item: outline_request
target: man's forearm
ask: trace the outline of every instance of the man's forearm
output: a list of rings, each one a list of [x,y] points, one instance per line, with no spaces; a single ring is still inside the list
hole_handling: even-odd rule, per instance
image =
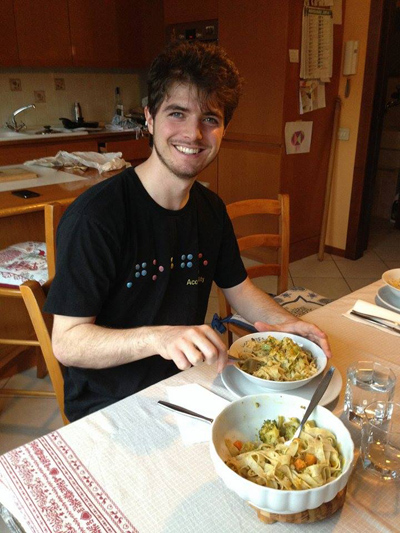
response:
[[[224,294],[235,311],[248,321],[252,323],[259,321],[275,324],[297,320],[292,314],[288,312],[263,291],[257,287],[247,278],[243,283],[236,287],[224,290]]]
[[[56,326],[53,331],[53,347],[56,357],[66,366],[75,366],[85,368],[107,368],[121,365],[153,355],[157,353],[156,347],[165,326],[144,327],[128,329],[110,329],[91,323],[82,323],[62,331],[58,331]]]
[[[102,327],[94,324],[95,317],[80,318],[55,315],[52,339],[54,353],[58,360],[66,366],[74,366],[84,368],[98,369],[118,366],[158,354],[165,359],[174,361],[177,367],[182,370],[204,363],[211,364],[217,363],[217,369],[220,373],[226,364],[227,360],[226,348],[219,336],[208,325],[178,326],[153,326],[124,329],[114,329]]]

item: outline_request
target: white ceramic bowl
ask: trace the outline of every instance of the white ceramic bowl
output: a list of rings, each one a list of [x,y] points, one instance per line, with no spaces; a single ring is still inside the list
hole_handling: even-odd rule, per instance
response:
[[[270,512],[282,514],[290,514],[316,508],[324,503],[332,500],[346,485],[352,469],[354,457],[354,445],[349,432],[340,419],[324,407],[318,405],[310,416],[309,420],[314,420],[319,427],[327,429],[335,434],[344,460],[343,470],[339,477],[327,484],[320,487],[304,490],[285,491],[261,486],[238,475],[226,465],[224,461],[229,458],[229,453],[225,445],[225,439],[250,441],[254,440],[265,419],[274,419],[278,416],[302,418],[309,402],[301,398],[289,395],[273,393],[267,393],[256,395],[247,396],[231,403],[215,418],[212,428],[212,435],[210,443],[210,453],[216,471],[228,488],[238,494],[241,498],[259,508]]]
[[[400,289],[397,288],[393,285],[391,283],[392,280],[400,281],[400,268],[396,268],[398,269],[392,269],[384,272],[382,276],[382,279],[389,288],[393,295],[399,299],[400,302]]]
[[[305,379],[294,381],[277,381],[269,380],[254,376],[244,371],[236,364],[234,365],[237,371],[239,372],[251,382],[266,389],[283,392],[302,387],[324,371],[327,363],[327,357],[321,348],[316,344],[308,339],[294,334],[279,332],[261,332],[250,334],[242,337],[235,341],[230,348],[228,352],[237,358],[243,349],[244,344],[249,340],[254,339],[262,339],[271,336],[281,341],[285,337],[289,337],[296,343],[305,349],[309,350],[316,359],[317,367],[317,372],[312,376]]]

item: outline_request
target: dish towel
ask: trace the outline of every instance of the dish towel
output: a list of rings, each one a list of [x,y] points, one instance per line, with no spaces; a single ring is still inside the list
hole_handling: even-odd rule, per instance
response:
[[[349,314],[353,310],[380,318],[389,320],[394,321],[400,324],[400,314],[395,312],[370,303],[362,300],[357,300],[353,307],[342,316],[344,316],[353,320],[364,324],[370,326],[374,327],[391,334],[399,337],[399,334],[387,328],[383,327],[378,324],[370,322],[362,318],[355,315]]]
[[[214,419],[230,402],[227,400],[211,392],[198,384],[189,384],[177,387],[166,387],[169,401],[180,406],[203,415]],[[174,413],[181,436],[182,440],[185,445],[190,445],[195,443],[209,441],[211,434],[211,424],[205,421],[198,420],[183,414],[177,412]]]

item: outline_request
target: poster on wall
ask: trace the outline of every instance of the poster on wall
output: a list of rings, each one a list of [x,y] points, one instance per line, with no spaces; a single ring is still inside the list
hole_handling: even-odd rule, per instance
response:
[[[290,155],[310,152],[310,148],[311,142],[313,121],[297,121],[295,122],[287,122],[285,126],[285,136],[286,154]]]

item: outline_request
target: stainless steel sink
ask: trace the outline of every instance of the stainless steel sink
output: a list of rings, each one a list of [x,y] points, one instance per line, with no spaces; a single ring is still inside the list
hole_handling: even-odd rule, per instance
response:
[[[40,138],[45,137],[77,136],[87,135],[89,131],[79,131],[59,129],[54,128],[53,132],[43,132],[43,128],[36,128],[34,129],[27,129],[17,132],[7,129],[0,129],[0,142],[3,141],[18,139],[28,139],[34,137]]]

